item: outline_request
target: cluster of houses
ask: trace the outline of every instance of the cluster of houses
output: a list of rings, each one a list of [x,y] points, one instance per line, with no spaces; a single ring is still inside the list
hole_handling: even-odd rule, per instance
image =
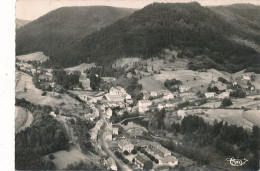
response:
[[[109,93],[108,92],[105,96],[108,101],[115,102],[125,102],[129,104],[132,104],[133,102],[132,97],[131,99],[131,95],[128,94],[125,89],[119,86],[114,87],[110,88]]]

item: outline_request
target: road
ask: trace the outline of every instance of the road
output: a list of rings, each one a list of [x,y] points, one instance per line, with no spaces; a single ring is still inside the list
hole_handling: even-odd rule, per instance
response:
[[[98,136],[101,144],[102,150],[104,150],[107,154],[109,156],[113,158],[117,165],[118,169],[118,170],[127,171],[132,170],[130,169],[129,169],[127,165],[126,165],[114,155],[114,153],[110,150],[106,141],[104,138],[104,134],[108,124],[105,118],[104,112],[100,111],[100,115],[101,117],[104,121],[98,134],[99,134]]]

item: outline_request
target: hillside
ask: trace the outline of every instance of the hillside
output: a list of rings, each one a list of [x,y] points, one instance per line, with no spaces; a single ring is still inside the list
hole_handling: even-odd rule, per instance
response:
[[[63,7],[50,12],[36,20],[21,28],[16,30],[16,55],[20,55],[34,52],[38,51],[42,51],[46,54],[54,53],[57,48],[63,49],[67,45],[71,44],[75,41],[80,39],[87,35],[99,30],[101,28],[111,24],[117,20],[132,13],[135,10],[131,9],[120,8],[101,6],[93,6],[91,7]]]
[[[104,28],[99,31],[87,36],[64,49],[58,49],[49,55],[51,59],[50,64],[55,64],[59,66],[68,66],[77,64],[77,62],[96,62],[99,64],[106,64],[120,57],[135,56],[146,58],[159,54],[163,48],[167,48],[176,47],[181,50],[189,52],[189,57],[194,57],[200,55],[204,55],[210,58],[208,67],[213,67],[217,65],[216,63],[221,64],[225,70],[234,72],[253,65],[259,62],[259,54],[253,49],[230,40],[230,36],[246,37],[250,40],[255,39],[260,40],[259,36],[252,36],[239,30],[224,20],[217,14],[208,8],[200,6],[198,3],[190,3],[186,4],[178,3],[174,4],[160,3],[155,3],[145,7],[129,16],[119,20],[110,26]],[[197,59],[193,65],[198,65],[197,68],[201,67],[199,63],[201,58]]]
[[[221,16],[221,18],[242,32],[249,34],[251,37],[255,36],[259,36],[254,39],[254,40],[258,42],[259,45],[260,43],[259,38],[260,34],[259,30],[260,22],[260,7],[250,4],[235,4],[233,5],[225,6],[211,7],[210,9]]]
[[[16,29],[17,29],[29,23],[30,22],[32,22],[28,20],[16,19],[15,21],[16,25]]]

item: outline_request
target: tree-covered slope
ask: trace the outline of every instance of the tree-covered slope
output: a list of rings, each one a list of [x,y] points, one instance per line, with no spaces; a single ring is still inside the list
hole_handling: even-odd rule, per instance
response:
[[[54,53],[58,47],[62,49],[67,45],[72,43],[72,42],[80,39],[87,35],[99,30],[101,28],[111,24],[120,18],[127,16],[134,12],[134,9],[119,8],[103,6],[94,6],[90,7],[64,7],[50,12],[36,20],[16,30],[16,54],[19,55],[33,52],[38,51],[42,51],[46,54]]]
[[[206,55],[211,58],[216,62],[221,64],[230,71],[236,71],[255,64],[258,54],[252,49],[234,42],[230,40],[230,36],[234,35],[241,36],[246,36],[246,33],[241,32],[224,20],[217,14],[208,8],[200,6],[198,3],[190,3],[186,4],[178,3],[174,4],[160,3],[155,3],[135,12],[131,15],[121,19],[107,27],[103,28],[99,31],[87,36],[80,40],[68,46],[64,49],[58,49],[50,55],[51,59],[50,63],[60,66],[67,66],[74,65],[80,62],[96,62],[100,64],[106,64],[114,60],[119,57],[130,56],[139,56],[145,58],[156,55],[164,48],[168,48],[173,46],[183,50],[188,49],[193,53],[193,56],[200,55]]]

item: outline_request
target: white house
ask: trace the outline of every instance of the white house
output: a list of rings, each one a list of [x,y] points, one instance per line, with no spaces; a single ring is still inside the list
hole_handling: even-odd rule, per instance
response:
[[[189,90],[191,88],[184,86],[179,86],[179,91],[181,92],[185,92]]]
[[[56,118],[56,115],[54,111],[51,111],[49,114],[54,117]]]
[[[158,96],[157,92],[153,91],[151,93],[151,97],[155,97]]]
[[[244,80],[251,80],[250,76],[246,75],[243,75],[242,78]]]
[[[214,98],[216,94],[215,92],[208,92],[204,94],[206,98]]]
[[[134,149],[134,145],[132,144],[130,143],[132,142],[127,141],[129,140],[123,139],[118,142],[118,147],[123,151],[128,151],[129,153]]]
[[[173,167],[178,165],[178,161],[175,156],[172,156],[168,155],[163,158],[159,158],[158,161],[159,159],[159,165],[167,165]]]
[[[109,107],[106,112],[106,118],[111,118],[112,114],[112,111]]]
[[[224,92],[218,95],[219,100],[220,99],[229,98],[230,97],[230,93],[228,92]]]
[[[118,127],[113,127],[113,135],[118,135],[118,129],[119,131]]]

